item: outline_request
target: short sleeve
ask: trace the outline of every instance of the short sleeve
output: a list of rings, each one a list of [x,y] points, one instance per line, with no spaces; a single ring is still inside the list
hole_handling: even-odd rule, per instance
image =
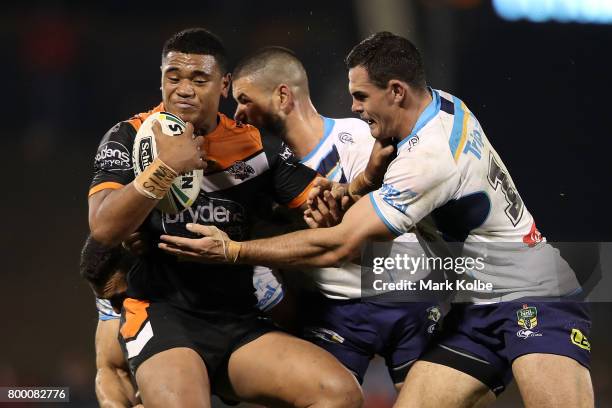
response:
[[[132,149],[136,131],[130,123],[126,122],[120,122],[107,132],[100,143],[94,159],[94,172],[89,192],[90,196],[101,190],[109,188],[116,189],[130,183],[134,178],[132,159]]]
[[[368,163],[375,140],[371,135],[368,126],[362,120],[354,120],[358,124],[353,124],[352,133],[342,132],[338,135],[339,142],[335,144],[338,146],[342,168],[348,181],[352,180],[360,173],[364,171]]]
[[[275,136],[266,135],[262,137],[262,141],[272,175],[275,199],[281,204],[294,208],[298,207],[306,201],[308,193],[317,174],[315,171],[304,165],[299,161],[288,146]]]
[[[369,194],[369,198],[377,214],[393,234],[398,235],[408,232],[420,221],[434,210],[450,200],[457,188],[459,177],[454,165],[447,160],[435,160],[431,154],[410,154],[410,152],[403,152],[406,154],[400,154],[390,165],[385,175],[384,182],[381,188]]]

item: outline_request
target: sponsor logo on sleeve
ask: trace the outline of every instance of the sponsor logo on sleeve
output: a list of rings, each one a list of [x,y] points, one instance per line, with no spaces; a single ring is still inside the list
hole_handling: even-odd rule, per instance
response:
[[[103,170],[128,170],[132,168],[130,160],[130,154],[127,148],[121,143],[114,141],[109,141],[100,146],[95,157],[95,163],[97,167]]]
[[[404,201],[410,200],[417,196],[418,194],[409,189],[405,189],[403,192],[397,189],[391,184],[383,184],[380,190],[379,189],[379,194],[384,201],[399,211],[405,213],[409,205]]]
[[[518,331],[516,335],[521,338],[526,339],[532,337],[540,337],[543,335],[540,332],[533,330],[538,324],[537,315],[537,307],[529,307],[528,305],[524,304],[522,308],[517,311],[517,323],[522,329]]]

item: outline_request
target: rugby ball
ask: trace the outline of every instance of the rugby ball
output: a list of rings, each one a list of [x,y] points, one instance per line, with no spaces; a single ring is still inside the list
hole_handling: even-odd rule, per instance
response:
[[[140,175],[154,160],[158,154],[155,138],[152,128],[154,119],[160,123],[164,136],[173,137],[182,134],[187,125],[177,116],[167,112],[157,112],[150,115],[142,124],[138,130],[134,142],[132,155],[134,172],[136,176]],[[174,181],[170,189],[164,198],[158,203],[157,208],[166,213],[175,214],[191,206],[195,201],[199,193],[201,184],[203,179],[203,170],[194,170],[189,172],[179,175]]]

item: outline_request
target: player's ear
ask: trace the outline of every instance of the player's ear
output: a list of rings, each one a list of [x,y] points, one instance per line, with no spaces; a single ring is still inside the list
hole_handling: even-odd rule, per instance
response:
[[[231,81],[231,77],[232,79],[231,73],[228,72],[228,73],[223,76],[222,79],[222,84],[221,93],[224,98],[228,98],[229,92]]]
[[[390,80],[388,84],[388,88],[389,88],[394,102],[401,103],[404,98],[405,98],[406,94],[406,89],[405,84],[398,80],[392,80],[394,79]]]
[[[287,114],[293,109],[294,103],[294,97],[292,92],[289,86],[285,84],[282,84],[278,86],[276,94],[278,98],[280,110]]]

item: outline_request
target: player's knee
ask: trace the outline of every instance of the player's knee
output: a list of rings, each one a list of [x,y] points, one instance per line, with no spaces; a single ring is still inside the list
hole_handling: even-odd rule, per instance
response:
[[[346,372],[346,375],[340,376],[328,376],[320,380],[318,387],[318,397],[315,405],[319,405],[327,407],[349,408],[354,407],[361,407],[363,403],[363,396],[361,388],[353,376]]]

